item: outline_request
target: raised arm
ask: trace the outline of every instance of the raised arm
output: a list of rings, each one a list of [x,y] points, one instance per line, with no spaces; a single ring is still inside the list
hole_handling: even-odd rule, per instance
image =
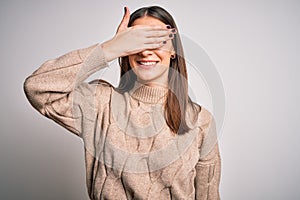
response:
[[[72,51],[58,58],[47,61],[24,81],[24,90],[27,97],[34,108],[47,117],[52,119],[74,133],[80,135],[82,131],[82,119],[89,119],[85,121],[93,121],[96,117],[101,99],[109,93],[109,89],[100,89],[100,86],[89,84],[84,82],[90,75],[106,66],[108,62],[122,56],[125,56],[139,52],[145,49],[153,49],[158,48],[164,45],[164,41],[172,39],[169,36],[172,30],[160,27],[144,26],[136,26],[128,27],[130,14],[127,7],[126,11],[115,35],[113,38],[101,44],[96,44],[87,48]]]
[[[55,59],[49,60],[44,63],[25,80],[24,85],[24,90],[27,97],[32,106],[42,114],[49,118],[50,118],[77,135],[80,135],[81,131],[81,120],[83,112],[87,115],[92,115],[96,112],[98,105],[96,99],[97,93],[96,86],[84,82],[91,74],[107,66],[103,51],[102,50],[100,44],[96,44],[87,48],[72,51]]]

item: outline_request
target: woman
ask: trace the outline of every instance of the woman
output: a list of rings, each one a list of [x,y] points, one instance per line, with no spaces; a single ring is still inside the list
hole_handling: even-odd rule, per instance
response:
[[[111,40],[82,49],[72,51],[58,58],[46,62],[25,80],[24,87],[26,95],[32,106],[45,116],[53,120],[83,139],[85,150],[86,177],[88,192],[91,199],[219,199],[220,168],[221,164],[213,116],[204,108],[191,101],[188,95],[187,76],[185,60],[183,56],[183,49],[176,25],[171,15],[161,7],[153,6],[138,9],[131,16],[126,6],[125,13],[116,34]],[[107,66],[108,62],[118,58],[121,69],[121,79],[117,88],[102,80],[94,81],[89,83],[83,82],[93,73]]]

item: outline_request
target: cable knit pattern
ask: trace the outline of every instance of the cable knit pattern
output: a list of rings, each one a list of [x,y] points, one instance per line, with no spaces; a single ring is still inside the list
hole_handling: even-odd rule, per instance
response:
[[[174,135],[166,124],[163,111],[168,89],[161,87],[152,87],[136,82],[132,90],[123,94],[118,93],[111,85],[103,83],[94,84],[83,82],[93,73],[107,66],[100,44],[96,44],[87,48],[72,51],[58,58],[47,61],[24,81],[25,94],[33,107],[43,115],[51,119],[83,139],[85,150],[86,180],[89,197],[94,200],[107,199],[164,199],[183,199],[212,200],[219,199],[219,189],[221,162],[218,146],[214,118],[208,110],[195,104],[199,109],[196,122],[191,107],[187,109],[186,118],[191,130],[182,135]]]

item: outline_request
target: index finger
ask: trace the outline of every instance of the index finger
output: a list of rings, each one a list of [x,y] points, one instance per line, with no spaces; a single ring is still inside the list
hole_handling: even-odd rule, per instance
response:
[[[154,25],[155,26],[151,25],[135,25],[130,27],[133,29],[137,29],[152,30],[171,30],[167,28],[167,24],[166,26]]]

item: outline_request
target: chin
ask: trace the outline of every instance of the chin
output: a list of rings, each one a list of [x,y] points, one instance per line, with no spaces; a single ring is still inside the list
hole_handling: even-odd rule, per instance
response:
[[[144,73],[140,73],[138,74],[137,75],[137,79],[141,82],[146,82],[144,83],[148,82],[155,81],[157,78],[158,77],[152,74]]]
[[[147,60],[147,62],[142,60],[138,60],[133,63],[133,67],[132,69],[136,75],[137,76],[137,80],[142,83],[151,83],[164,84],[167,82],[168,78],[168,72],[169,67],[165,65],[164,65],[158,60]]]

